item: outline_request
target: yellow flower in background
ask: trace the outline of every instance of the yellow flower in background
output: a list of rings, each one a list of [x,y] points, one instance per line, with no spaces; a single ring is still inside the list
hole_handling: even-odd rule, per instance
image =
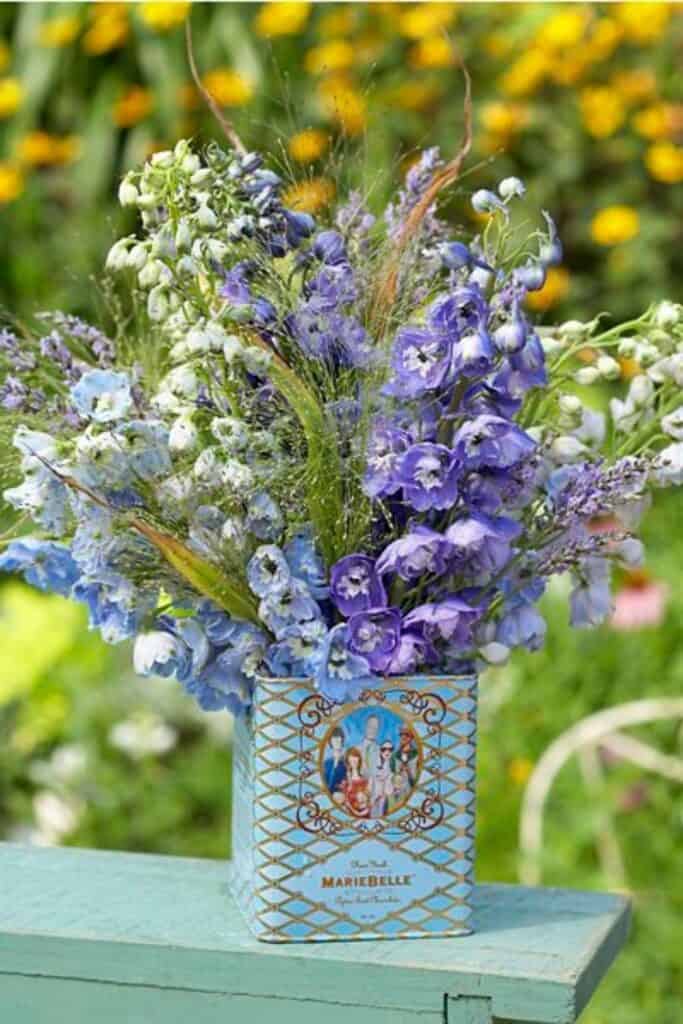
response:
[[[133,85],[114,104],[112,116],[115,124],[121,127],[130,127],[142,121],[152,111],[154,104],[153,94],[149,90],[137,85]]]
[[[675,132],[678,118],[675,106],[662,103],[656,103],[635,114],[632,120],[633,127],[638,134],[645,138],[652,140],[658,140],[665,139]]]
[[[253,94],[253,88],[250,82],[235,70],[227,67],[220,67],[207,72],[202,79],[203,86],[220,106],[231,107],[242,106],[250,100]]]
[[[587,10],[577,4],[571,7],[565,7],[551,16],[540,28],[536,34],[535,43],[542,48],[552,50],[571,48],[579,44],[583,38],[589,17]]]
[[[328,36],[336,37],[350,33],[354,27],[355,19],[355,11],[352,5],[346,5],[342,8],[337,10],[333,10],[321,15],[317,23],[317,30],[319,35],[323,37]]]
[[[312,74],[318,74],[346,70],[354,63],[354,47],[344,39],[336,39],[320,45],[310,50],[306,54],[304,62],[305,69]]]
[[[536,92],[554,66],[554,61],[548,54],[538,49],[531,49],[519,57],[501,78],[500,87],[506,95],[514,97],[528,96]]]
[[[519,131],[529,123],[530,115],[528,106],[521,104],[498,101],[488,103],[482,106],[480,113],[481,122],[483,127],[486,131],[496,135],[508,136]]]
[[[508,766],[508,777],[516,785],[521,786],[525,784],[533,772],[534,764],[529,758],[523,757],[518,757],[511,760]]]
[[[624,35],[624,29],[617,21],[608,17],[601,17],[595,24],[591,32],[590,37],[584,44],[584,49],[589,60],[596,61],[604,60],[611,56],[622,40]]]
[[[191,2],[181,2],[177,0],[174,2],[144,2],[137,5],[136,9],[139,17],[146,25],[156,31],[165,32],[183,23],[186,19],[191,6]]]
[[[625,102],[634,103],[640,102],[654,96],[657,89],[656,77],[649,68],[637,68],[615,72],[610,81],[611,86],[619,92]]]
[[[21,163],[31,166],[42,167],[63,165],[71,163],[79,156],[81,147],[80,139],[76,135],[58,136],[41,131],[28,132],[17,144],[17,155]]]
[[[412,66],[421,69],[432,69],[452,67],[455,63],[455,55],[452,44],[446,36],[436,35],[421,39],[410,49],[409,59]]]
[[[419,112],[428,108],[440,99],[443,91],[440,85],[436,82],[413,79],[402,83],[390,92],[387,97],[387,102],[391,105],[404,110]]]
[[[311,4],[307,2],[271,2],[262,5],[254,21],[254,27],[257,34],[262,37],[267,38],[297,34],[303,29],[307,22],[310,12]]]
[[[17,198],[23,191],[24,187],[24,179],[21,170],[13,164],[5,161],[0,161],[0,204],[6,204],[11,202]]]
[[[178,103],[183,111],[195,111],[201,106],[201,99],[200,94],[193,82],[186,82],[178,88],[177,97]],[[187,133],[192,135],[192,132]]]
[[[283,204],[288,208],[308,213],[314,214],[326,206],[333,198],[335,194],[335,187],[332,181],[319,177],[293,184],[284,191],[282,195]]]
[[[648,148],[645,157],[645,163],[650,176],[660,182],[668,184],[676,184],[683,181],[683,147],[675,145],[671,142],[657,142]]]
[[[5,118],[14,114],[21,104],[24,95],[24,91],[19,80],[13,77],[0,78],[0,118]]]
[[[427,2],[402,6],[392,12],[397,19],[397,26],[400,34],[411,39],[421,40],[426,36],[436,34],[453,23],[457,14],[456,4],[450,3],[436,3]]]
[[[668,3],[652,2],[643,3],[637,2],[615,3],[613,13],[623,28],[627,40],[638,43],[647,43],[656,41],[663,35],[668,25],[672,13],[671,9],[672,5]]]
[[[592,65],[585,47],[569,56],[565,56],[560,60],[556,61],[549,74],[554,82],[563,86],[571,86],[577,84],[585,75]]]
[[[605,138],[611,136],[623,124],[626,114],[625,108],[621,98],[615,90],[606,86],[594,86],[583,89],[580,94],[580,106],[583,123],[588,133],[597,138]]]
[[[301,163],[310,163],[319,158],[327,149],[329,142],[329,136],[324,132],[318,129],[308,129],[300,132],[291,137],[288,143],[288,150],[293,159]]]
[[[95,5],[91,8],[92,24],[85,34],[82,41],[82,47],[85,53],[91,56],[100,56],[124,45],[128,37],[129,29],[125,5],[104,3]]]
[[[607,246],[617,245],[629,241],[638,235],[640,228],[640,219],[637,211],[632,207],[625,205],[613,205],[600,210],[594,217],[590,225],[591,237],[597,244]]]
[[[338,75],[322,80],[318,88],[322,108],[326,115],[337,122],[345,134],[352,136],[360,134],[365,129],[367,106],[365,97],[358,91],[347,77]]]
[[[39,29],[39,41],[42,46],[58,48],[69,45],[79,34],[81,27],[81,19],[78,15],[72,14],[52,18],[42,23]]]
[[[527,305],[531,309],[538,312],[544,312],[558,305],[568,295],[570,283],[570,274],[564,267],[552,267],[548,270],[545,283],[540,290],[527,293],[526,301]]]

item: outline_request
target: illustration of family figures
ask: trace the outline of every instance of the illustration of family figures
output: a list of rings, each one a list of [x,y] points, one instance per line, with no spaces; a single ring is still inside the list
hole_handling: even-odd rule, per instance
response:
[[[334,802],[354,816],[361,818],[381,818],[403,803],[414,787],[417,776],[419,755],[415,735],[407,724],[400,725],[397,745],[391,738],[380,739],[380,717],[370,714],[365,723],[364,732],[359,742],[347,747],[347,736],[342,726],[335,727],[330,734],[327,753],[323,767],[325,784]]]

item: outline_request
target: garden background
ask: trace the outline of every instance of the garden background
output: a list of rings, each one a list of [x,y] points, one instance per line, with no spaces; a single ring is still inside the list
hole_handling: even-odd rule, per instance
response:
[[[202,82],[253,149],[268,150],[289,181],[287,202],[322,218],[333,195],[360,186],[379,206],[421,146],[440,145],[447,155],[456,147],[462,120],[462,76],[455,65],[454,42],[470,69],[474,88],[475,144],[466,175],[447,208],[454,223],[470,225],[466,195],[512,173],[526,180],[533,203],[553,211],[566,247],[565,261],[531,299],[541,322],[590,318],[605,309],[627,319],[661,297],[681,301],[683,269],[683,5],[668,3],[193,4],[181,3],[25,3],[0,6],[0,306],[24,319],[53,306],[96,320],[100,311],[102,257],[129,217],[115,202],[119,174],[185,134],[203,141],[221,134],[190,78],[182,25],[190,10]],[[128,649],[109,648],[86,630],[82,608],[5,579],[0,588],[0,837],[15,840],[223,857],[228,847],[230,721],[225,713],[201,716],[173,682],[134,679]],[[551,740],[591,712],[645,696],[681,695],[683,670],[683,550],[678,497],[661,500],[645,522],[647,569],[622,578],[611,625],[592,633],[570,633],[558,588],[545,599],[550,634],[543,654],[523,657],[483,678],[478,877],[482,880],[517,880],[519,802],[534,765]],[[626,888],[636,899],[636,934],[587,1015],[585,1024],[681,1024],[683,930],[683,815],[679,787],[606,757],[597,781],[587,782],[575,763],[565,769],[552,793],[546,825],[543,880],[549,884]],[[683,733],[674,721],[643,733],[671,754],[683,752]],[[624,873],[604,862],[605,831],[620,844]]]

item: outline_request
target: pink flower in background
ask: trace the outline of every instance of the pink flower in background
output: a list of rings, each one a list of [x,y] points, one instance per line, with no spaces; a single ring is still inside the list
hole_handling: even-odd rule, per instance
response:
[[[623,586],[616,594],[613,613],[610,620],[611,626],[616,630],[631,631],[660,624],[664,620],[669,594],[669,588],[666,584],[652,579],[643,571],[636,570],[629,573]]]

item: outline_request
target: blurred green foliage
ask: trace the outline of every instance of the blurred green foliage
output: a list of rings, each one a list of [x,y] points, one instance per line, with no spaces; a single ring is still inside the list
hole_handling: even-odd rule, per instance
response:
[[[192,15],[197,60],[205,81],[250,147],[269,150],[293,184],[292,201],[324,214],[333,191],[360,185],[375,203],[384,199],[418,146],[437,144],[452,153],[462,126],[462,81],[444,31],[462,52],[474,80],[476,141],[468,176],[448,206],[454,224],[472,228],[465,192],[511,173],[525,177],[534,200],[556,213],[567,247],[566,262],[536,307],[540,314],[586,318],[603,308],[625,317],[660,297],[681,298],[683,177],[681,78],[683,11],[674,4],[243,4],[193,4]],[[113,196],[120,172],[186,133],[205,141],[219,131],[190,84],[182,25],[188,4],[32,3],[0,7],[0,304],[22,316],[53,306],[96,317],[97,293],[91,282],[113,237],[129,227]],[[0,589],[0,835],[35,841],[222,857],[229,844],[229,722],[226,715],[200,716],[174,682],[134,680],[128,648],[108,648],[86,631],[82,609],[9,581]],[[483,680],[478,878],[516,881],[518,811],[524,784],[541,753],[557,735],[593,711],[641,697],[681,693],[683,678],[683,537],[678,529],[680,500],[671,495],[645,521],[650,573],[671,588],[667,617],[658,629],[569,633],[563,596],[550,593],[545,604],[550,626],[546,651],[518,659]],[[595,847],[595,826],[605,808],[612,808],[637,909],[635,935],[586,1016],[586,1024],[680,1024],[683,911],[680,798],[675,786],[612,762],[601,792],[587,792],[576,763],[565,768],[552,794],[546,831],[544,882],[557,885],[606,886]],[[647,729],[672,754],[682,749],[677,723]]]

